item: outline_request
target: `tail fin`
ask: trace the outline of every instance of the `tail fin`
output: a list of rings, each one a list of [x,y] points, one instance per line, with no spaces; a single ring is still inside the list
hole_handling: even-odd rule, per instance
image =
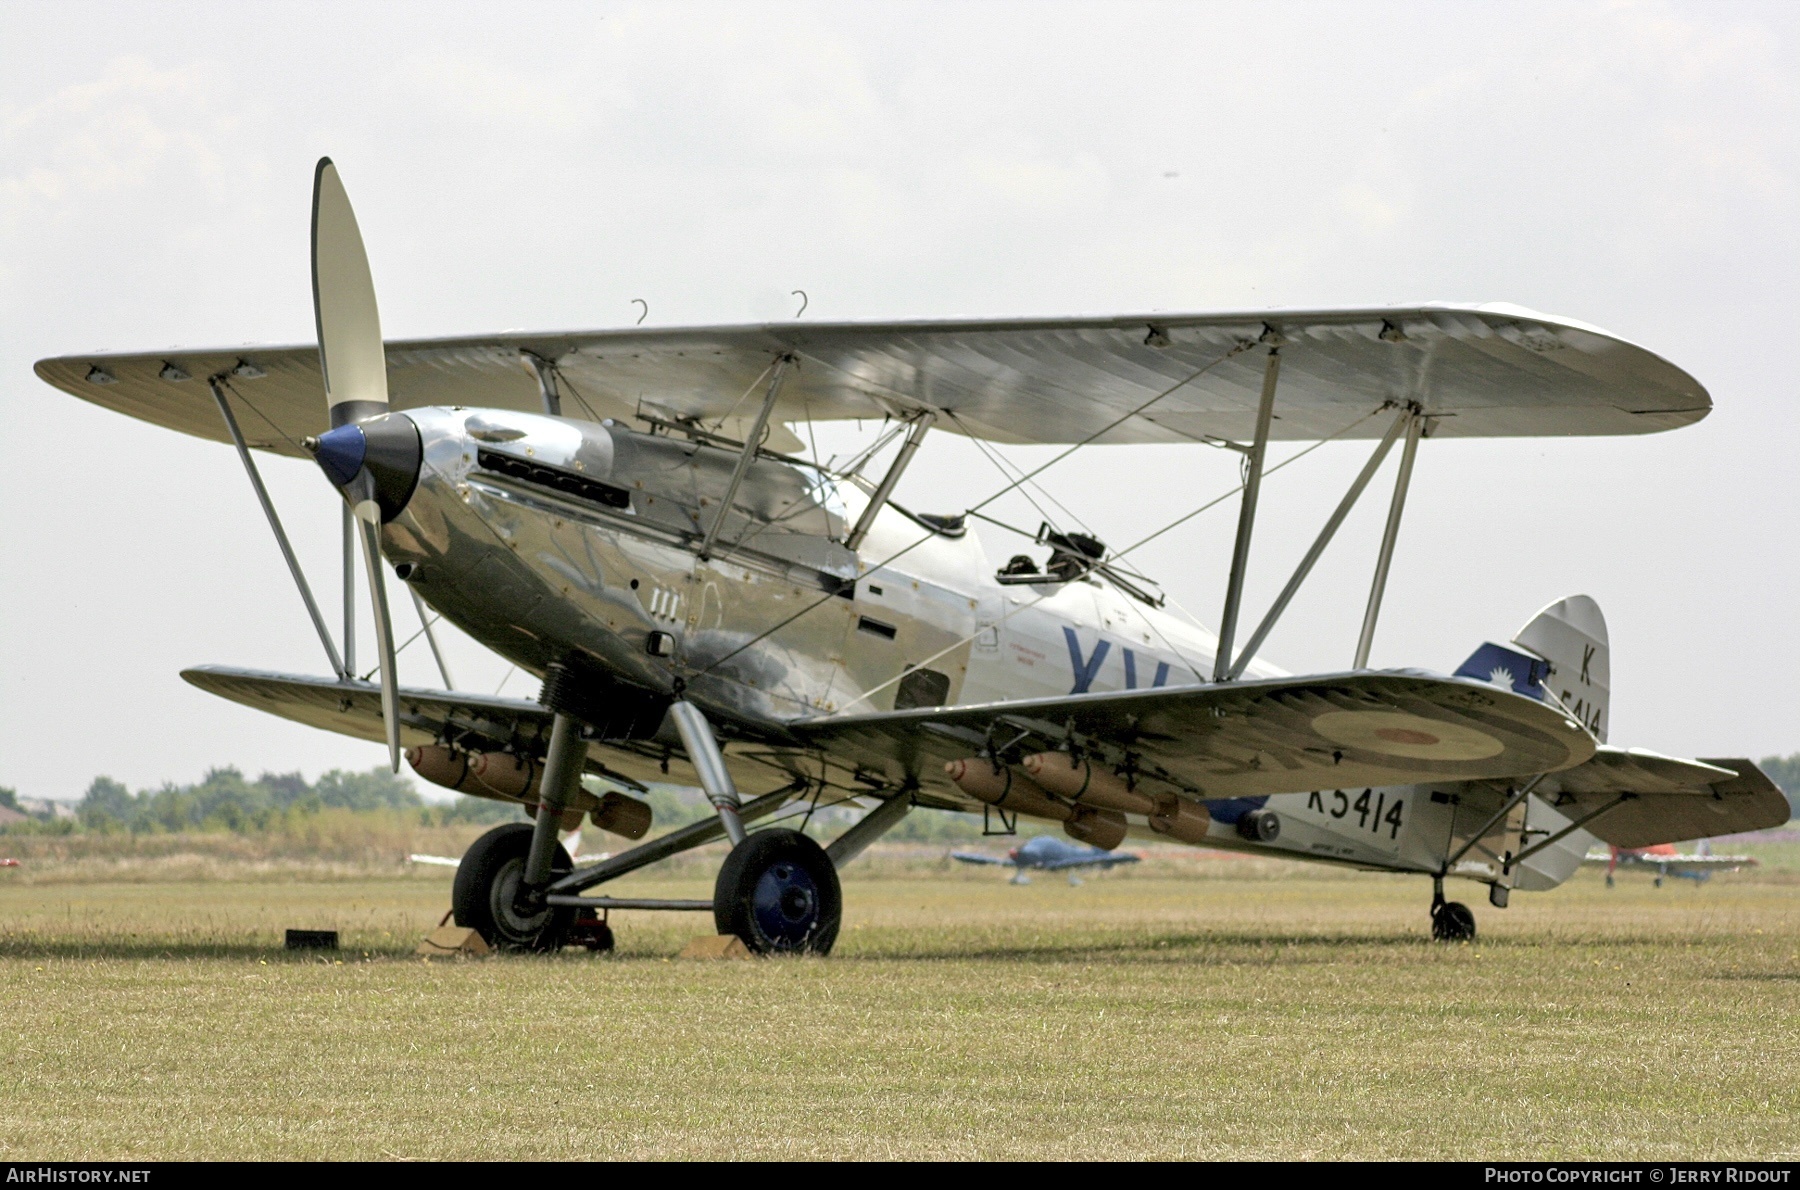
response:
[[[1543,608],[1512,640],[1525,652],[1486,642],[1455,671],[1456,675],[1490,682],[1523,695],[1551,703],[1583,722],[1601,743],[1606,742],[1610,708],[1610,673],[1607,628],[1597,603],[1587,596],[1576,594]]]
[[[1608,636],[1605,620],[1596,602],[1585,595],[1573,595],[1544,607],[1514,638],[1514,643],[1549,662],[1550,672],[1544,684],[1564,710],[1581,721],[1600,742],[1606,742],[1610,716],[1610,662]]]

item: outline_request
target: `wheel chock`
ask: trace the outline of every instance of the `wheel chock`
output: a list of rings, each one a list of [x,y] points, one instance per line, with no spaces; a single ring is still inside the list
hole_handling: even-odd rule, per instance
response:
[[[432,930],[416,950],[415,955],[422,958],[441,957],[482,957],[488,955],[491,949],[479,932],[472,928],[445,925]]]
[[[697,937],[689,941],[677,956],[682,959],[749,959],[751,955],[741,938],[735,935],[724,934]]]

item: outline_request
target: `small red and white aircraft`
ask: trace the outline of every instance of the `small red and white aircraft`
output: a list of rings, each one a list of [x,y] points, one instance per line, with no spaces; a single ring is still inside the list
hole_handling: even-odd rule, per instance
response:
[[[1106,851],[1133,834],[1429,877],[1436,937],[1472,938],[1474,915],[1442,894],[1447,877],[1479,880],[1502,908],[1513,889],[1550,889],[1576,870],[1592,838],[1630,848],[1770,826],[1788,818],[1787,800],[1748,759],[1687,760],[1608,746],[1608,639],[1598,606],[1580,595],[1549,604],[1507,646],[1485,645],[1454,675],[1366,667],[1417,451],[1431,438],[1643,434],[1702,419],[1712,403],[1696,379],[1654,354],[1586,324],[1503,305],[941,322],[770,325],[501,334],[384,343],[362,238],[335,166],[315,170],[312,236],[317,345],[57,357],[36,365],[47,383],[121,413],[235,446],[318,633],[331,677],[202,666],[182,675],[201,689],[300,722],[405,748],[417,772],[454,790],[528,805],[536,821],[496,827],[456,867],[454,915],[498,947],[557,948],[582,914],[619,906],[703,910],[756,951],[829,951],[840,927],[839,868],[915,807],[1041,818]],[[948,516],[897,505],[894,487],[933,428],[994,442],[1060,444],[1181,443],[1240,451],[1244,478],[1217,631],[1170,613],[1151,582],[1093,536],[1046,524],[1025,553],[996,568],[967,526],[993,499]],[[1394,447],[1398,471],[1353,660],[1343,671],[1292,677],[1256,659],[1259,648]],[[1266,614],[1242,635],[1243,592],[1269,443],[1369,440],[1372,454]],[[315,459],[344,503],[346,628],[335,642],[256,471],[253,450]],[[406,586],[435,653],[427,606],[544,683],[537,702],[452,690],[398,687],[383,560]],[[632,794],[665,774],[702,786],[718,814],[578,870],[556,839],[585,815],[605,830],[643,839],[651,808]],[[710,900],[653,902],[582,895],[588,889],[723,835],[733,843]],[[833,418],[885,421],[891,462],[869,477],[873,449],[836,468],[805,456],[793,427]],[[380,684],[357,678],[350,629],[357,539],[375,612]],[[851,798],[873,809],[826,848],[788,827],[746,828]]]
[[[1584,859],[1584,866],[1605,868],[1605,881],[1608,888],[1615,886],[1615,873],[1621,869],[1644,869],[1654,872],[1653,885],[1660,888],[1665,878],[1674,877],[1704,883],[1715,872],[1728,872],[1758,865],[1758,859],[1747,855],[1715,855],[1705,839],[1694,853],[1680,853],[1673,844],[1661,844],[1639,848],[1609,847],[1591,850]]]

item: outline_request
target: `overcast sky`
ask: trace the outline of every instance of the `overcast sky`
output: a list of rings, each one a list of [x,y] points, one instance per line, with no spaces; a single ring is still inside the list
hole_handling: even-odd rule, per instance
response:
[[[1636,3],[927,5],[88,5],[0,3],[0,782],[28,795],[75,797],[101,772],[139,787],[198,778],[212,764],[304,772],[381,763],[384,750],[267,718],[188,688],[177,670],[210,661],[318,674],[327,667],[231,450],[128,420],[47,388],[31,374],[34,359],[73,351],[311,340],[307,223],[313,161],[332,155],[358,208],[389,336],[629,325],[644,298],[652,325],[790,318],[804,288],[816,319],[1023,315],[1500,300],[1583,319],[1651,348],[1700,378],[1717,409],[1695,428],[1628,440],[1428,442],[1422,450],[1373,663],[1451,669],[1484,639],[1505,640],[1542,604],[1577,591],[1599,599],[1613,632],[1613,742],[1694,756],[1800,750],[1795,345],[1800,336],[1800,20],[1793,5]],[[1232,485],[1235,459],[1197,448],[1092,448],[1046,475],[1046,486],[1111,542],[1127,542]],[[1342,669],[1351,659],[1386,493],[1365,500],[1264,652],[1290,671]],[[1246,598],[1259,616],[1368,449],[1330,446],[1269,481]],[[1234,520],[1222,505],[1136,557],[1194,615],[1216,622]],[[317,587],[333,588],[337,499],[309,463],[271,460],[266,474]],[[965,443],[937,434],[901,489],[911,505],[953,512],[998,486],[998,473]],[[508,667],[459,641],[458,682],[493,689]],[[427,653],[407,651],[407,680],[432,681]]]

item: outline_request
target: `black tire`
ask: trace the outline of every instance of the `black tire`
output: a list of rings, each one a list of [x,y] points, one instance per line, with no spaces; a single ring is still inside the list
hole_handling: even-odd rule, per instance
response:
[[[751,834],[729,854],[718,875],[713,902],[717,932],[738,936],[752,953],[829,954],[841,925],[841,890],[834,864],[817,842],[794,830],[775,828]]]
[[[1476,922],[1474,914],[1467,905],[1459,902],[1446,902],[1432,908],[1432,935],[1435,940],[1446,942],[1472,942],[1476,937]]]
[[[455,924],[477,930],[495,950],[552,952],[561,949],[578,910],[571,908],[548,908],[526,918],[513,909],[513,900],[528,855],[534,827],[532,823],[508,823],[496,827],[474,841],[460,862],[453,885],[453,913]],[[559,876],[573,871],[573,862],[559,843],[552,861],[552,874]]]

